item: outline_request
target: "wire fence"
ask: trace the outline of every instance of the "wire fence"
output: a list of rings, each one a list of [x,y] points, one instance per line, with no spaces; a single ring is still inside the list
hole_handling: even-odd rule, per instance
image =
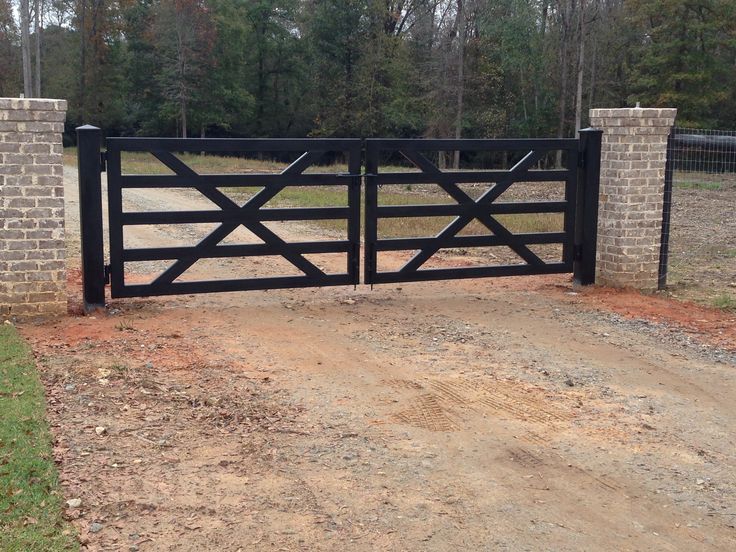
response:
[[[669,146],[668,157],[672,163],[673,177],[673,183],[677,185],[696,187],[710,183],[718,184],[736,180],[736,131],[684,128],[674,126]]]
[[[660,290],[670,283],[685,291],[689,296],[713,301],[731,299],[735,287],[734,278],[736,274],[736,183],[736,131],[673,127],[668,143],[663,220],[662,247],[660,258]]]

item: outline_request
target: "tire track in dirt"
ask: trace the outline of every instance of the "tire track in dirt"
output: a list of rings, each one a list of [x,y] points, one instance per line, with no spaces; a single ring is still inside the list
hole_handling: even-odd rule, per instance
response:
[[[534,470],[541,476],[548,480],[554,477],[559,477],[559,472],[566,472],[575,477],[580,477],[607,493],[620,493],[623,489],[622,485],[605,475],[597,475],[594,471],[566,461],[563,457],[552,453],[546,453],[540,450],[531,450],[527,447],[516,446],[509,448],[504,456],[514,464],[525,470]]]
[[[419,390],[430,389],[431,393],[423,393],[419,398],[410,398],[411,405],[393,416],[398,421],[433,431],[455,431],[463,429],[470,417],[479,414],[493,413],[510,416],[514,419],[539,425],[552,429],[567,423],[574,418],[570,411],[551,403],[543,390],[525,386],[518,381],[496,380],[492,382],[476,382],[465,379],[453,380],[428,380],[424,385],[416,381],[392,379],[384,382],[391,387],[404,390]],[[526,388],[522,391],[517,390],[519,386]]]
[[[455,431],[461,428],[452,419],[436,395],[430,394],[425,394],[411,400],[408,408],[394,415],[394,419],[400,422],[432,431]]]

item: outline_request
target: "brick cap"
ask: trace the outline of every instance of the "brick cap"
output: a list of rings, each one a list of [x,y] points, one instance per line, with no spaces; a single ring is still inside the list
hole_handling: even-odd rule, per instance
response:
[[[590,109],[590,118],[638,118],[647,119],[654,118],[658,119],[673,120],[666,126],[671,126],[676,116],[677,112],[677,108],[615,108],[611,109]]]
[[[22,110],[45,111],[67,111],[67,101],[62,99],[30,98],[0,98],[0,110]]]

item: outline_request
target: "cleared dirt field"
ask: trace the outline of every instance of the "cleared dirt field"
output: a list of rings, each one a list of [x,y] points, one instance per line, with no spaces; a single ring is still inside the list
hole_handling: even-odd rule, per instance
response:
[[[736,313],[736,177],[730,173],[714,175],[676,172],[673,193],[670,270],[668,276],[669,291],[677,297],[695,300],[701,303],[729,308]]]
[[[66,499],[82,498],[82,507],[69,509],[89,550],[730,550],[736,547],[736,323],[733,314],[605,289],[574,292],[567,276],[360,287],[251,292],[112,302],[108,313],[21,328],[33,345],[45,379]],[[179,192],[164,197],[130,198],[198,208],[197,196]],[[162,236],[136,229],[126,238],[138,247],[158,243]],[[219,260],[221,274],[233,274],[243,267]],[[68,198],[76,197],[74,171],[68,171]],[[315,228],[283,227],[282,232],[310,235]],[[74,241],[76,211],[72,205],[68,229]],[[78,273],[71,272],[70,290],[78,295]]]

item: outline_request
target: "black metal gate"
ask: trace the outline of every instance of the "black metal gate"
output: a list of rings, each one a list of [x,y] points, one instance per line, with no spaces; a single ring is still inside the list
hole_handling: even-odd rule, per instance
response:
[[[86,126],[78,128],[78,149],[84,302],[87,309],[105,305],[104,285],[110,282],[112,298],[124,297],[336,285],[359,284],[361,179],[365,176],[365,284],[458,278],[573,272],[575,280],[582,284],[594,283],[601,131],[590,129],[581,131],[580,139],[528,140],[438,140],[332,139],[207,139],[107,138],[105,152],[101,154],[102,136],[99,128]],[[200,259],[261,256],[280,255],[303,274],[202,281],[178,279]],[[234,154],[264,152],[300,155],[281,173],[200,174],[174,154],[182,152]],[[123,200],[126,188],[187,188],[196,191],[216,206],[216,210],[178,211],[127,211]],[[213,222],[218,226],[195,245],[179,247],[133,248],[125,247],[124,228],[136,225],[196,224]],[[521,158],[508,170],[442,171],[423,152],[475,150],[484,152],[521,151]],[[473,267],[426,268],[427,261],[443,248],[508,246],[524,263]],[[282,191],[293,186],[343,186],[347,196],[347,207],[266,207],[267,203]],[[328,220],[346,220],[346,236],[338,240],[286,242],[263,222]],[[454,220],[435,236],[412,238],[379,238],[378,227],[382,218],[453,216]],[[438,185],[455,203],[426,205],[380,205],[381,187],[421,182]],[[557,201],[518,202],[496,201],[516,182],[564,182],[564,198]],[[514,233],[497,220],[502,214],[561,213],[564,219],[563,228],[556,232]],[[121,152],[150,152],[171,174],[126,174],[121,169]],[[126,262],[174,261],[149,283],[126,282]],[[110,264],[105,266],[103,252],[101,171],[108,173]],[[319,253],[344,253],[347,267],[342,273],[328,273],[304,256]],[[399,269],[378,270],[381,251],[418,251]],[[381,172],[381,152],[402,156],[414,165],[414,172]],[[316,165],[329,152],[347,161],[347,174],[334,171],[314,172]],[[561,258],[553,262],[544,261],[528,247],[537,244],[561,244]],[[262,243],[228,245],[221,242],[241,226],[259,238]],[[241,205],[222,192],[220,188],[261,187],[259,191]],[[563,168],[541,168],[539,162],[559,151],[565,162]],[[459,186],[466,183],[486,183],[487,189],[475,200]],[[488,230],[488,235],[457,235],[475,219]],[[364,147],[366,174],[360,174]]]
[[[110,249],[110,262],[107,268],[113,298],[179,294],[357,284],[359,280],[360,228],[360,191],[361,141],[352,139],[301,139],[295,140],[239,139],[108,138],[101,168],[107,172]],[[200,259],[279,255],[304,274],[200,281],[176,281]],[[173,153],[183,153],[256,154],[265,152],[272,154],[299,153],[299,157],[280,173],[216,174],[199,174]],[[132,212],[124,210],[123,191],[135,188],[188,188],[196,191],[216,206],[218,210]],[[124,244],[124,228],[135,225],[163,225],[217,223],[217,227],[195,245],[183,247],[130,248]],[[286,187],[329,186],[345,189],[347,207],[263,207]],[[344,239],[288,242],[263,223],[270,221],[341,220],[347,221]],[[121,152],[149,152],[174,174],[124,174],[121,170]],[[149,283],[127,283],[125,277],[125,263],[144,261],[175,261]],[[313,253],[345,253],[346,269],[341,273],[328,273],[304,256]],[[348,173],[304,172],[319,162],[328,153],[342,155],[347,161]],[[263,243],[228,245],[221,242],[242,225]],[[242,204],[235,203],[222,189],[227,188],[263,188]],[[80,156],[80,192],[84,181],[94,179],[95,167],[88,167]],[[85,137],[80,135],[80,151]]]
[[[366,145],[365,282],[371,284],[412,281],[574,272],[576,280],[584,284],[594,282],[601,130],[581,130],[581,139],[469,140],[402,140],[368,139]],[[423,268],[441,249],[483,247],[507,246],[524,263],[466,267]],[[517,152],[519,159],[509,170],[441,170],[424,153],[441,151],[478,152]],[[404,238],[380,238],[378,232],[379,221],[387,219],[448,216],[456,217],[435,236]],[[379,201],[383,187],[415,185],[419,183],[437,185],[455,203],[423,205],[381,205]],[[498,198],[517,182],[560,182],[564,182],[564,199],[557,201],[496,202]],[[557,232],[513,233],[498,220],[497,215],[562,213],[564,226]],[[379,270],[380,253],[387,251],[417,251],[398,269]],[[419,170],[381,172],[381,154],[389,158],[399,154]],[[528,247],[536,244],[561,244],[561,257],[554,262],[545,262]],[[460,232],[475,220],[479,221],[487,231],[486,235],[460,236]],[[459,185],[478,182],[486,188],[477,199],[473,199]],[[539,168],[540,162],[559,153],[564,162],[564,168]]]

